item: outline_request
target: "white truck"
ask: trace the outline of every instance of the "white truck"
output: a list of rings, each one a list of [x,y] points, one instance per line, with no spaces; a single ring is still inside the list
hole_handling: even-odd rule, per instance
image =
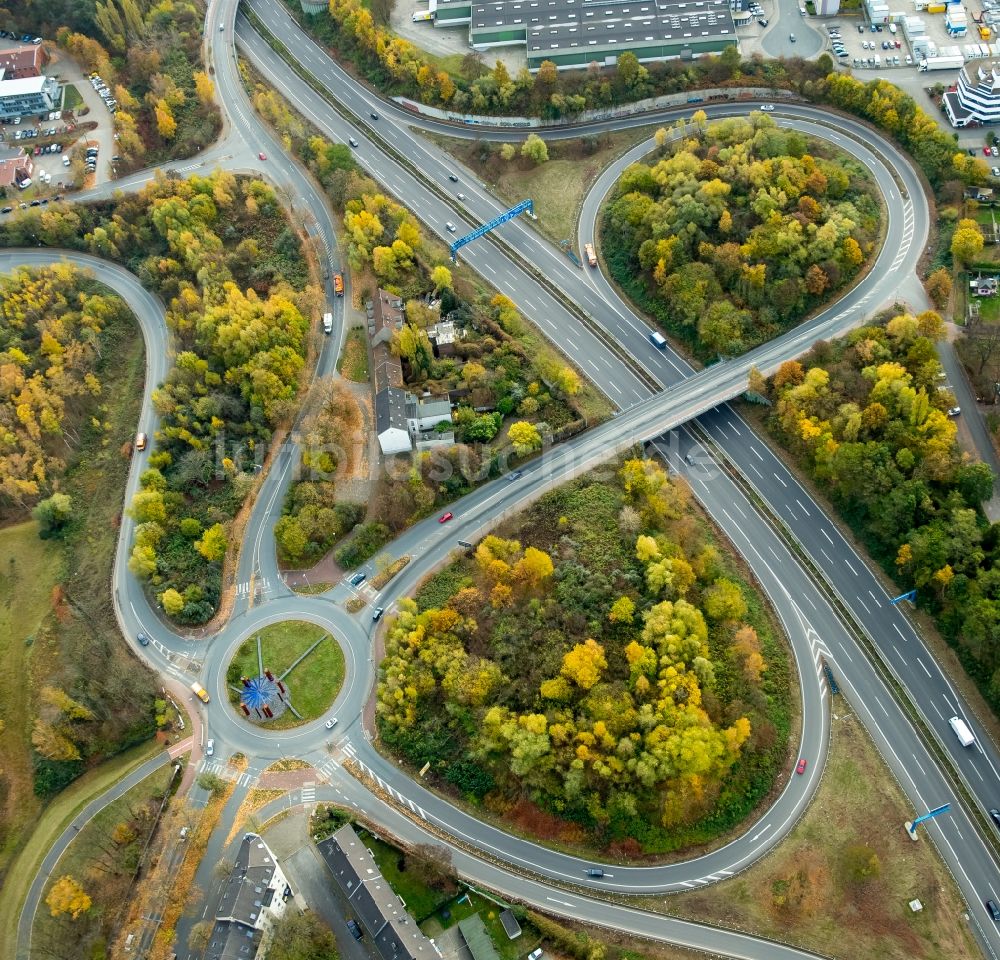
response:
[[[331,334],[333,327],[333,314],[330,312],[325,312],[322,319],[324,332],[327,334]]]
[[[960,69],[964,64],[964,57],[960,55],[956,56],[933,57],[920,61],[919,67],[920,71],[924,72],[949,69]]]
[[[963,719],[957,716],[954,716],[949,719],[949,723],[963,747],[969,747],[975,742],[975,738],[972,732]]]

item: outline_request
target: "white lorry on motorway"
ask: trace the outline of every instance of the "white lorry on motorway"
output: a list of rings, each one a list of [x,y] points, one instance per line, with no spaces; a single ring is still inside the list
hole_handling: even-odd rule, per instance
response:
[[[954,716],[949,719],[949,723],[963,747],[969,747],[975,742],[975,738],[972,732],[963,719],[957,716]]]

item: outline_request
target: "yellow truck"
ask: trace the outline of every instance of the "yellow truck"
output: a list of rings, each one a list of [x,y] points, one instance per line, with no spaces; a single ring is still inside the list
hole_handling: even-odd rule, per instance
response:
[[[191,690],[205,703],[210,702],[210,697],[207,691],[197,682],[193,682],[190,686]]]

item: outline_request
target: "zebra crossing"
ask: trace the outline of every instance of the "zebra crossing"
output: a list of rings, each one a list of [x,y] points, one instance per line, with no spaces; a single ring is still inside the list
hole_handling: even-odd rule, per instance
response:
[[[255,595],[259,593],[262,595],[266,593],[269,587],[269,582],[267,578],[253,579],[240,582],[237,586],[237,597],[250,596],[252,590]]]
[[[316,795],[316,787],[315,782],[305,782],[300,789],[300,795],[302,803],[311,803],[315,801]]]
[[[198,768],[199,773],[203,772],[212,774],[226,780],[233,781],[239,786],[248,788],[256,786],[259,781],[259,772],[251,768],[245,771],[235,771],[227,763],[207,758],[203,758]]]

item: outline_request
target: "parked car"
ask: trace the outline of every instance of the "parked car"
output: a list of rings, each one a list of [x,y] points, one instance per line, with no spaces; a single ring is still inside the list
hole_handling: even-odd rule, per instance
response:
[[[349,581],[352,586],[360,586],[364,582],[366,578],[366,574],[362,573],[356,573],[351,577]]]
[[[349,918],[346,922],[348,929],[354,938],[359,941],[361,940],[363,935],[361,929],[355,920]]]

